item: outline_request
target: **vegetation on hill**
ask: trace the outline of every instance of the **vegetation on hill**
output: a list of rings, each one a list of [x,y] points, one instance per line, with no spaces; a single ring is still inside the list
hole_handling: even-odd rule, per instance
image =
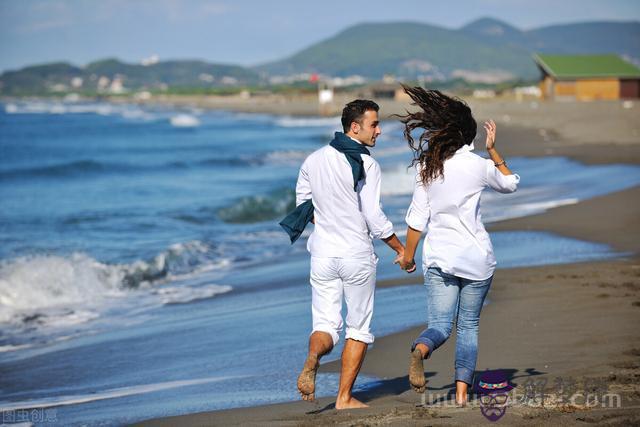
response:
[[[482,18],[455,30],[422,23],[408,22],[359,24],[304,49],[287,58],[250,68],[234,65],[214,64],[198,60],[165,61],[148,64],[130,64],[110,57],[81,67],[62,62],[33,66],[0,74],[0,95],[14,96],[70,93],[93,94],[123,94],[142,90],[167,93],[229,93],[245,88],[264,88],[282,91],[282,85],[296,87],[307,76],[314,73],[327,77],[361,76],[370,80],[379,80],[387,74],[402,80],[416,80],[433,86],[462,85],[469,86],[496,85],[520,80],[533,81],[538,78],[539,72],[532,58],[534,53],[617,54],[633,62],[640,63],[640,22],[595,22],[548,26],[524,31],[496,19]],[[269,80],[275,76],[289,76],[294,78]]]

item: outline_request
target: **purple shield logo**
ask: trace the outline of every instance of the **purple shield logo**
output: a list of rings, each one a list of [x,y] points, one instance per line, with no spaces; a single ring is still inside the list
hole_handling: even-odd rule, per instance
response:
[[[492,370],[483,372],[475,386],[475,390],[479,395],[481,412],[489,421],[497,421],[505,415],[508,402],[508,392],[514,388],[509,382],[505,374],[502,370]]]

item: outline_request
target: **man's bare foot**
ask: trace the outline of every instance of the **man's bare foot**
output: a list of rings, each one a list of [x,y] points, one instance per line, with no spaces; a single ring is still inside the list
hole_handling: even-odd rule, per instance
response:
[[[316,374],[319,366],[317,355],[313,354],[309,354],[306,360],[303,368],[298,378],[297,383],[298,388],[303,400],[310,401],[314,401],[315,383]]]
[[[339,410],[346,409],[365,408],[369,407],[369,406],[353,397],[351,397],[347,399],[337,399],[335,406],[336,409]]]
[[[424,393],[426,386],[426,380],[424,375],[423,358],[422,354],[419,349],[415,348],[410,357],[409,372],[409,380],[412,387],[415,392],[419,393]]]

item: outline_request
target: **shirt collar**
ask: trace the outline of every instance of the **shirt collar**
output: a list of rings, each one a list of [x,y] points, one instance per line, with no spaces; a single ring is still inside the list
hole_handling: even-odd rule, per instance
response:
[[[474,146],[473,141],[472,143],[467,145],[467,144],[464,145],[455,152],[455,154],[459,154],[472,151],[473,149],[474,151]]]
[[[356,139],[349,136],[345,134],[347,136],[351,139],[357,143],[361,145],[363,145],[361,142]]]

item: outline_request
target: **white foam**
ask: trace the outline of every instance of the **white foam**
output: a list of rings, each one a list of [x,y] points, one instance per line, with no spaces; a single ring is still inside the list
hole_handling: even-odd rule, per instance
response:
[[[50,115],[51,114],[65,114],[67,111],[67,109],[65,105],[61,104],[53,104],[49,110]]]
[[[398,165],[393,168],[382,170],[381,195],[409,195],[413,193],[415,184],[415,168],[407,168],[407,165]]]
[[[18,108],[16,104],[9,103],[11,104],[5,104],[5,112],[8,114],[15,114],[18,112]]]
[[[275,120],[275,124],[282,127],[329,127],[337,129],[335,130],[341,129],[340,117],[293,117],[287,116]]]
[[[547,201],[523,203],[519,204],[515,204],[505,207],[499,211],[494,211],[489,214],[483,214],[483,217],[487,223],[528,216],[547,211],[547,210],[562,206],[579,203],[579,199],[575,198],[569,198],[567,199],[551,200]]]
[[[64,312],[57,316],[48,316],[47,322],[47,326],[52,327],[68,327],[77,325],[85,323],[96,319],[100,317],[99,313],[95,311],[83,310],[74,310],[70,312]]]
[[[107,116],[112,115],[119,115],[126,119],[148,122],[157,119],[156,115],[135,105],[127,104],[113,104],[102,102],[76,102],[72,100],[65,100],[64,102],[56,101],[22,101],[5,105],[4,109],[7,114],[92,114]]]
[[[208,284],[210,285],[196,286],[188,286],[184,285],[180,286],[164,286],[153,290],[153,294],[158,295],[162,304],[167,304],[186,303],[204,299],[210,298],[216,295],[226,293],[232,290],[231,286],[226,285]]]
[[[0,346],[0,353],[9,352],[26,349],[34,346],[32,345],[34,344],[22,344],[20,345],[6,345]]]
[[[231,260],[214,256],[209,246],[200,241],[191,241],[172,245],[149,261],[138,260],[129,264],[104,264],[83,253],[74,253],[68,256],[50,255],[27,256],[0,261],[0,323],[8,323],[19,326],[26,322],[30,326],[63,328],[89,322],[101,316],[101,312],[115,299],[131,296],[136,291],[154,290],[170,281],[185,280],[205,272],[228,267]],[[210,285],[206,287],[165,290],[159,303],[184,302],[205,298],[230,291],[230,287],[219,285]]]
[[[200,121],[195,116],[187,114],[179,114],[170,118],[170,122],[172,126],[177,127],[196,127],[200,125]]]
[[[121,292],[120,285],[126,272],[116,266],[107,266],[82,253],[75,253],[68,257],[49,255],[28,256],[0,262],[0,322],[11,321],[18,313],[26,314],[53,307],[74,306],[82,303],[95,302],[108,295],[116,295]]]
[[[187,380],[182,380],[132,386],[128,387],[115,388],[89,394],[84,394],[57,396],[16,402],[5,401],[0,403],[0,412],[25,409],[46,408],[78,404],[102,400],[142,394],[182,387],[216,382],[234,379],[244,378],[247,376],[221,376]]]
[[[392,120],[390,121],[382,121],[380,124],[382,134],[382,138],[383,137],[392,133],[399,133],[401,134],[404,127],[404,125],[398,121],[396,120]]]
[[[301,163],[310,153],[306,151],[302,151],[288,150],[286,151],[278,151],[269,153],[265,156],[265,160],[270,163],[282,164],[293,165],[297,165]]]
[[[406,144],[397,143],[399,144],[393,147],[377,148],[374,149],[373,154],[375,158],[387,157],[402,154],[407,154],[411,151]]]
[[[154,115],[141,109],[137,108],[127,108],[122,111],[121,114],[123,118],[131,120],[147,121],[151,121],[155,119]]]

